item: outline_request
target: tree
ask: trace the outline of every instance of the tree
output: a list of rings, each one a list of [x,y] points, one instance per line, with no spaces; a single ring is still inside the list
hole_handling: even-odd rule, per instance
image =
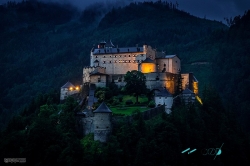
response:
[[[136,95],[136,103],[138,103],[138,96],[147,92],[146,82],[146,78],[142,72],[134,70],[132,71],[128,71],[124,77],[124,81],[126,82],[125,89],[128,93],[133,94],[135,97]]]

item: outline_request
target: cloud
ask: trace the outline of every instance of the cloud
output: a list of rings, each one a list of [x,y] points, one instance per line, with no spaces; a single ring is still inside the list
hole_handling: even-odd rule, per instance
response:
[[[183,10],[191,14],[202,18],[205,17],[208,19],[222,21],[224,17],[233,17],[239,15],[243,15],[245,11],[250,9],[250,2],[249,0],[172,0],[172,2],[176,2],[177,1],[179,4],[179,9]],[[105,0],[107,1],[101,0],[42,0],[40,1],[49,2],[69,3],[77,7],[82,10],[83,9],[87,6],[98,2],[103,2],[107,4],[108,4],[112,3],[110,2],[119,3],[119,5],[124,5],[131,2],[139,1],[141,2],[145,0]],[[0,0],[0,3],[5,3],[10,0]],[[23,1],[21,0],[15,0],[18,1]],[[145,1],[149,1],[151,0],[147,0]],[[155,1],[157,0],[153,0],[151,1]]]
[[[180,9],[184,10],[190,13],[191,14],[202,18],[206,16],[207,19],[222,21],[224,17],[233,17],[239,15],[243,15],[245,11],[250,9],[250,1],[242,0],[193,0],[188,0],[190,1],[184,0],[178,0],[179,5]]]

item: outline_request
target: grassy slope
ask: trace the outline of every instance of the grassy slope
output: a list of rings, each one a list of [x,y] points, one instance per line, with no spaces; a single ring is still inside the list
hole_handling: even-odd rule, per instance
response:
[[[144,106],[138,106],[130,105],[126,105],[126,101],[131,100],[134,104],[136,101],[136,97],[128,95],[124,95],[126,96],[123,96],[122,102],[117,106],[111,106],[110,108],[114,114],[119,114],[130,115],[136,110],[140,110],[141,112],[145,111],[149,109],[147,106],[147,101],[148,101],[147,97],[143,96],[140,96],[138,99],[140,103],[144,103],[146,105]]]

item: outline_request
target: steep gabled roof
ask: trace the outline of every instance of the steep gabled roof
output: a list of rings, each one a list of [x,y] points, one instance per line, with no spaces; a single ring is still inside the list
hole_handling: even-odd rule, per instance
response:
[[[143,62],[142,60],[142,63],[153,63],[155,62],[151,59],[150,58],[146,58]]]
[[[172,97],[172,94],[168,92],[168,90],[164,88],[160,87],[162,88],[158,88],[155,92],[155,96],[158,97]]]
[[[181,93],[184,94],[194,94],[194,92],[193,92],[188,88],[187,88]]]
[[[165,58],[172,58],[178,55],[166,55]]]
[[[104,102],[102,102],[100,106],[94,111],[92,112],[97,113],[112,113],[112,112]]]
[[[75,88],[75,86],[71,83],[68,81],[66,84],[61,87],[62,88],[71,88],[69,87]]]

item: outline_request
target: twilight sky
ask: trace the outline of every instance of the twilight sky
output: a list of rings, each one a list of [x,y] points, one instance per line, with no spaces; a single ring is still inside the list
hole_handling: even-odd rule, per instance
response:
[[[183,10],[191,14],[202,18],[206,17],[208,19],[222,21],[224,17],[233,17],[239,15],[243,15],[246,10],[250,10],[250,0],[176,0],[172,0],[173,3],[177,1],[179,4],[179,9]],[[110,2],[114,1],[115,2],[122,2],[123,4],[128,3],[135,1],[149,1],[147,0],[42,0],[40,1],[53,2],[70,3],[77,7],[84,10],[85,6],[86,6],[96,2],[101,2],[105,1]],[[0,0],[0,4],[6,3],[6,2],[10,0]],[[14,0],[17,1],[22,1],[20,0]],[[155,0],[149,0],[152,1],[157,1]],[[167,0],[170,2],[171,0]]]

